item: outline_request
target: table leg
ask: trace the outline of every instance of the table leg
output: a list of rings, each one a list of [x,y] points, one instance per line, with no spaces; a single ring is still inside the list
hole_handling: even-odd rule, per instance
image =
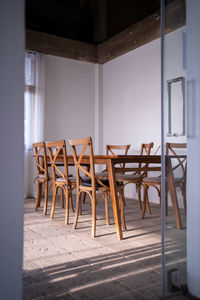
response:
[[[111,159],[110,158],[107,162],[107,168],[109,179],[110,189],[112,202],[113,212],[115,224],[117,235],[118,239],[121,240],[123,239],[122,229],[121,222],[119,206],[118,195],[117,197],[116,187],[115,170]]]
[[[168,187],[170,192],[171,198],[172,203],[174,211],[176,223],[178,229],[181,229],[182,227],[180,216],[179,208],[177,198],[176,189],[174,181],[173,171],[172,169],[171,158],[167,159],[167,178]]]

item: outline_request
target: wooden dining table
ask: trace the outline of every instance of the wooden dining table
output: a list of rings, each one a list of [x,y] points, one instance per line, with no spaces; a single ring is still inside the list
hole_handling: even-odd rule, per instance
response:
[[[116,233],[119,240],[123,240],[123,235],[121,223],[119,204],[117,193],[116,184],[116,172],[124,172],[145,171],[143,170],[152,171],[161,171],[161,155],[98,155],[94,155],[94,165],[106,165],[110,187],[110,189],[112,204]],[[180,229],[182,228],[179,207],[177,199],[176,188],[174,182],[174,177],[172,169],[172,165],[171,160],[174,156],[166,156],[166,177],[170,194],[175,217],[177,228]],[[89,165],[89,156],[83,156],[82,161],[86,166]],[[73,165],[74,161],[72,156],[68,155],[67,160],[69,165]],[[62,155],[57,158],[57,162],[63,162],[63,157]],[[122,164],[126,164],[124,168],[120,168],[118,164]],[[139,163],[142,164],[139,169]]]

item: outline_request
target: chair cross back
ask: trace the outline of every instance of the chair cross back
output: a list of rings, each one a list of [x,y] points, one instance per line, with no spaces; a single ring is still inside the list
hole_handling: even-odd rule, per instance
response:
[[[42,188],[44,185],[44,214],[48,213],[47,212],[48,193],[49,187],[50,189],[51,184],[49,185],[51,178],[48,173],[47,159],[45,142],[44,141],[42,142],[34,143],[32,144],[34,157],[35,157],[37,172],[37,176],[34,181],[37,179],[37,193],[35,205],[35,210],[37,210],[40,205],[42,193]]]
[[[182,158],[180,157],[179,156],[175,150],[176,149],[187,149],[187,144],[185,143],[166,143],[166,155],[170,155],[170,152],[177,159],[177,163],[172,168],[172,172],[180,167],[182,171],[183,176],[181,177],[184,178],[185,178],[186,172],[186,156]]]
[[[127,145],[106,145],[106,154],[109,155],[109,151],[112,155],[116,155],[116,152],[112,150],[122,150],[126,151],[124,153],[126,156],[130,147],[130,144]]]
[[[76,228],[79,216],[82,209],[82,205],[81,194],[86,193],[89,195],[91,203],[92,217],[92,237],[95,237],[96,231],[96,206],[99,200],[99,196],[103,194],[105,199],[105,206],[106,224],[109,225],[109,214],[108,195],[110,191],[110,188],[108,179],[102,179],[98,178],[95,173],[94,162],[93,148],[92,143],[92,137],[88,137],[75,140],[68,140],[71,147],[72,155],[74,159],[75,168],[76,172],[76,188],[77,192],[76,201],[76,210],[74,222],[74,229]],[[119,185],[116,187],[119,194],[119,198],[121,214],[121,220],[124,230],[126,230],[126,227],[124,213],[124,206],[123,185]],[[87,159],[88,165],[85,164],[84,159],[85,155]],[[82,173],[87,176],[83,178],[81,177]],[[97,196],[96,192],[100,192]],[[89,157],[89,163],[88,160],[88,155]]]
[[[151,143],[145,144],[146,143],[141,144],[140,155],[143,155],[145,152],[146,155],[150,155],[151,149],[153,148],[154,144],[152,141]]]
[[[154,143],[152,142],[150,143],[142,143],[140,149],[140,155],[150,155],[151,151],[154,146]],[[139,171],[134,173],[134,174],[138,174],[141,175],[141,170]],[[147,176],[147,171],[144,171],[142,175]],[[140,169],[142,167],[142,163],[141,163],[138,164]],[[147,170],[148,168],[148,164],[145,164],[146,168]]]
[[[182,157],[179,156],[175,150],[176,149],[186,149],[188,144],[184,143],[166,143],[166,156],[170,155],[170,151],[173,156],[172,155],[172,160],[173,158],[177,160],[177,163],[173,166],[172,167],[172,172],[179,167],[182,171],[182,172],[181,176],[175,177],[174,175],[174,183],[175,187],[177,187],[181,188],[181,191],[183,196],[183,200],[185,215],[186,213],[186,156]],[[150,210],[148,198],[148,190],[149,186],[155,187],[158,192],[159,197],[161,202],[161,176],[157,176],[159,177],[147,177],[143,179],[144,191],[144,204],[142,217],[144,218],[146,207],[146,205],[149,213],[150,213]],[[168,199],[167,195],[169,187],[166,183],[166,188],[165,203],[166,214],[168,214]],[[176,222],[180,224],[180,221],[178,216],[176,214]],[[171,160],[171,156],[170,159]]]
[[[39,142],[37,143],[33,143],[32,145],[35,157],[37,170],[37,174],[38,176],[42,174],[44,174],[47,179],[48,174],[47,165],[47,160],[46,151],[45,142]]]
[[[65,140],[61,140],[59,141],[46,143],[46,145],[48,152],[49,157],[51,164],[53,179],[53,193],[52,206],[50,218],[52,219],[54,215],[56,199],[56,196],[58,188],[61,188],[62,191],[61,196],[61,204],[64,209],[63,198],[62,194],[64,191],[66,204],[65,208],[66,212],[65,213],[65,224],[69,224],[69,203],[71,207],[72,212],[73,211],[72,192],[75,186],[75,181],[69,179],[68,169],[67,156],[66,144]],[[60,156],[61,159],[62,157],[63,162],[59,163],[56,159]]]
[[[69,184],[68,173],[67,154],[66,148],[66,144],[65,140],[59,140],[61,141],[54,142],[50,142],[46,143],[46,146],[48,150],[48,153],[52,168],[52,175],[54,180],[55,180],[59,177],[65,178],[67,186]],[[64,166],[56,163],[58,156],[63,156],[63,158]],[[64,167],[64,170],[60,169]]]
[[[92,187],[93,187],[95,191],[95,187],[96,183],[97,183],[104,188],[109,189],[109,187],[104,184],[100,179],[95,176],[94,160],[93,155],[93,149],[91,136],[87,138],[83,138],[76,140],[69,140],[69,143],[71,147],[72,155],[74,159],[75,166],[76,172],[76,177],[78,181],[77,184],[80,185],[84,181],[81,175],[80,174],[80,169],[91,181]],[[88,155],[86,153],[87,149],[89,151],[90,169],[86,170],[81,163],[82,159],[84,155]],[[81,146],[82,147],[80,155],[77,155],[77,146]]]
[[[125,145],[106,145],[106,155],[112,154],[113,155],[117,155],[116,151],[118,151],[118,150],[122,151],[122,150],[124,151],[123,155],[127,155],[127,154],[129,150],[131,145],[129,144]],[[122,164],[119,164],[121,168],[124,168],[125,167],[125,163],[120,163]],[[113,151],[114,149],[115,151]]]

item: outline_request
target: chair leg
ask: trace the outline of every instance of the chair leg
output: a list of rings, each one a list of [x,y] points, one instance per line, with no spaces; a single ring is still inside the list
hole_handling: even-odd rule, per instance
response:
[[[44,204],[44,212],[43,212],[45,216],[47,214],[47,210],[48,200],[48,181],[46,181],[45,184],[45,189]]]
[[[69,202],[71,211],[74,212],[73,204],[72,197],[72,191],[70,188],[69,193]]]
[[[120,209],[121,219],[122,227],[124,231],[127,231],[126,223],[125,221],[124,206],[124,191],[122,190],[120,191],[119,192],[119,197]]]
[[[66,207],[64,208],[66,209],[65,216],[65,224],[69,224],[69,192],[67,188],[65,190]]]
[[[146,199],[146,203],[147,211],[150,216],[151,212],[151,211],[149,203],[148,190],[149,187],[147,185]]]
[[[144,184],[144,194],[143,205],[142,218],[144,219],[145,214],[146,210],[146,206],[148,194],[147,188],[148,190],[148,188],[146,184]]]
[[[183,198],[184,211],[185,217],[186,215],[187,210],[186,197],[186,191],[185,186],[180,188],[182,189],[181,190]]]
[[[83,196],[82,203],[85,203],[86,195],[85,191],[84,193],[83,191],[83,195],[82,198]]]
[[[42,190],[42,183],[38,181],[37,188],[37,193],[35,205],[35,209],[36,211],[38,207],[40,207],[41,198]]]
[[[108,196],[108,192],[106,192],[104,193],[105,203],[105,211],[106,221],[106,225],[110,225],[109,215],[109,211]]]
[[[80,200],[79,207],[79,213],[78,211],[79,215],[82,215],[82,201],[83,201],[82,197],[82,193],[80,193],[80,198],[79,202]]]
[[[39,208],[41,204],[42,192],[43,183],[41,183],[40,186],[39,199]]]
[[[64,208],[64,204],[63,195],[63,189],[61,187],[61,208]]]
[[[141,184],[139,184],[138,187],[138,198],[139,204],[139,208],[142,209],[141,195]]]
[[[78,220],[80,206],[81,200],[81,194],[82,193],[78,192],[76,194],[76,205],[75,214],[73,228],[76,229]]]
[[[92,214],[92,237],[94,238],[96,235],[96,195],[92,194],[91,200]]]
[[[52,219],[54,215],[55,208],[56,196],[58,187],[57,186],[53,186],[53,192],[52,207],[50,217]]]
[[[168,188],[166,184],[165,191],[165,216],[168,216]]]
[[[125,184],[123,184],[123,199],[124,203],[123,201],[124,205],[125,207],[126,205],[126,201],[124,195]]]
[[[53,186],[53,182],[52,181],[49,185],[48,190],[49,193],[51,186]]]

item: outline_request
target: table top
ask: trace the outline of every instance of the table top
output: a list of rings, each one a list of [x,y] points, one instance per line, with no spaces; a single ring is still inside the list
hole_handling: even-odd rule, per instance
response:
[[[108,160],[113,160],[111,161],[115,164],[122,163],[143,163],[160,164],[162,159],[161,155],[95,155],[93,156],[94,160],[94,163],[97,164],[106,164]],[[180,155],[176,156],[172,155],[167,155],[165,156],[166,160],[169,160],[173,158],[178,158],[176,157],[183,158],[187,156],[185,155]],[[82,158],[82,163],[88,163],[89,157],[89,155],[84,155]],[[67,155],[67,159],[68,163],[73,163],[73,156],[71,155]],[[63,160],[63,156],[61,155],[57,157],[57,160],[58,162]]]
[[[161,155],[120,155],[93,155],[95,162],[103,163],[103,161],[111,160],[117,162],[115,163],[128,162],[134,162],[139,163],[137,162],[142,162],[149,163],[147,162],[156,163],[160,163],[161,161]],[[85,155],[82,157],[82,161],[87,160],[89,159],[89,155]],[[73,160],[73,156],[71,155],[67,155],[67,160],[69,161]],[[63,157],[64,156],[60,155],[58,156],[58,160],[63,159]]]

